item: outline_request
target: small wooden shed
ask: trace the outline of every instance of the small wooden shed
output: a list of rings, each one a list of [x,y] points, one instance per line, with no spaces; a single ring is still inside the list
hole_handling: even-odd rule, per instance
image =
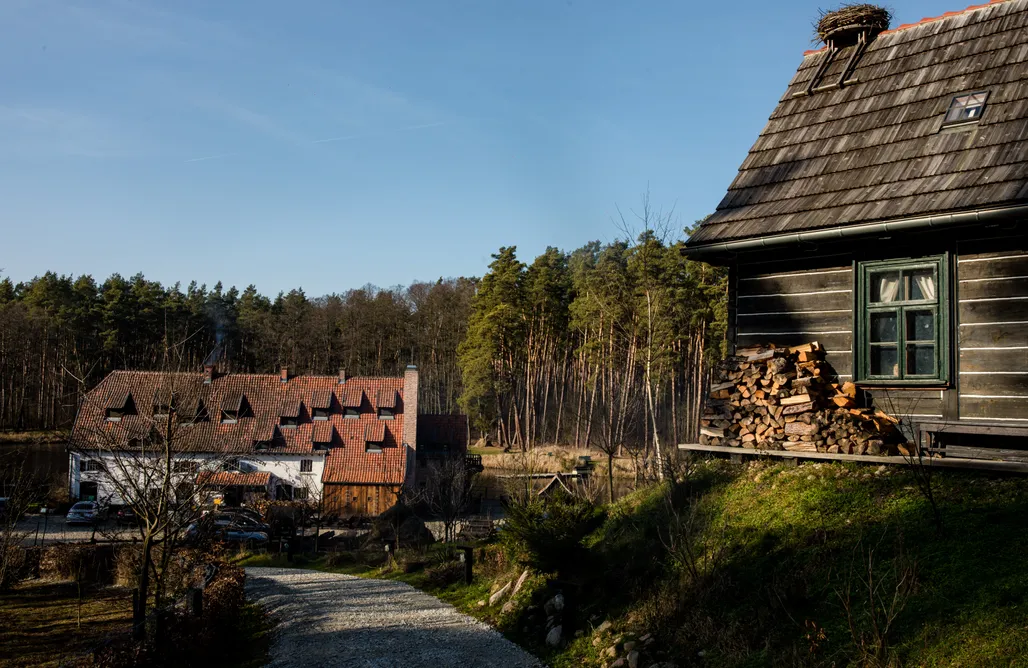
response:
[[[691,257],[730,268],[729,339],[738,348],[771,343],[783,346],[819,341],[842,381],[856,382],[866,403],[903,418],[921,436],[932,434],[954,456],[1028,461],[1024,437],[1028,435],[1028,0],[995,1],[883,32],[865,30],[839,36],[821,50],[808,52],[719,206],[686,243]]]

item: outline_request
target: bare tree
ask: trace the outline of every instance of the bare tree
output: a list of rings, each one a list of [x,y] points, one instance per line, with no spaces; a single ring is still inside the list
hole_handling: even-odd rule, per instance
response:
[[[467,511],[472,499],[472,479],[476,471],[469,468],[464,457],[459,455],[446,455],[429,460],[423,475],[424,486],[419,489],[418,499],[425,505],[432,515],[442,521],[444,526],[444,542],[453,542],[457,524]]]
[[[118,422],[78,425],[70,441],[69,450],[93,469],[100,503],[118,502],[133,509],[140,546],[140,556],[136,578],[139,604],[135,620],[138,625],[148,609],[160,609],[165,603],[172,561],[182,546],[187,528],[200,519],[202,503],[215,488],[218,473],[233,468],[234,459],[231,455],[197,452],[190,445],[189,431],[195,421],[204,417],[192,409],[199,403],[199,380],[191,374],[159,373],[154,384],[153,411],[139,411],[131,425],[124,427]],[[136,401],[151,400],[140,396]]]
[[[0,591],[4,591],[15,583],[24,558],[23,545],[30,532],[18,528],[18,522],[32,503],[38,500],[40,487],[36,478],[25,468],[26,452],[21,448],[6,450],[0,461],[0,496],[3,500],[0,509]]]

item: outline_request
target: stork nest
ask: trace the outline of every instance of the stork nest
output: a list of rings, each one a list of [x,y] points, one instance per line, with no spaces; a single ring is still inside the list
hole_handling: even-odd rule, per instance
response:
[[[825,43],[830,39],[844,38],[849,33],[855,33],[868,29],[873,35],[888,29],[892,17],[888,9],[870,4],[849,4],[832,11],[821,10],[819,18],[815,25],[816,35],[820,42]]]

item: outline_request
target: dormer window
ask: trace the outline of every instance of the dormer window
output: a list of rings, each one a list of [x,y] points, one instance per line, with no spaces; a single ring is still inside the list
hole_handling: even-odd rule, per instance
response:
[[[131,393],[126,391],[118,394],[113,397],[105,409],[105,417],[108,422],[120,422],[123,416],[128,415],[133,415],[136,413],[133,399]]]
[[[390,420],[394,419],[397,403],[397,392],[394,390],[381,390],[377,393],[376,402],[379,420]]]
[[[311,402],[311,412],[313,421],[327,421],[330,417],[333,393],[326,391],[318,391],[314,393]]]
[[[196,401],[190,402],[175,411],[180,425],[187,426],[204,421],[207,417],[207,412],[202,400],[198,399]]]
[[[302,409],[302,405],[300,401],[294,399],[284,401],[280,409],[280,426],[287,428],[295,428],[299,425]]]
[[[988,90],[954,97],[944,119],[942,128],[975,123],[979,122],[983,114],[989,93]]]
[[[240,418],[244,416],[246,403],[244,395],[240,392],[231,392],[226,394],[222,402],[221,409],[221,423],[226,424],[232,424],[237,423]]]
[[[349,419],[358,419],[360,416],[360,409],[364,399],[364,393],[361,389],[354,387],[350,387],[340,394],[339,398],[343,408],[344,418]]]
[[[365,446],[366,452],[370,452],[381,453],[386,433],[385,425],[380,423],[373,423],[366,426],[365,431]]]

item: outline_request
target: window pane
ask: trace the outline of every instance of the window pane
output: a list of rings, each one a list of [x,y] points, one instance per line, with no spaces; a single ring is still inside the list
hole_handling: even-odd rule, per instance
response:
[[[935,337],[935,319],[934,312],[929,310],[906,311],[906,339],[909,341],[934,341]]]
[[[896,347],[892,346],[872,346],[870,358],[870,374],[876,376],[898,376],[898,352]]]
[[[900,294],[900,287],[899,272],[894,271],[890,272],[877,272],[871,274],[871,303],[886,303],[896,301],[902,298]]]
[[[937,295],[936,288],[935,273],[933,269],[920,269],[908,273],[910,280],[910,300],[935,300]]]
[[[906,362],[907,374],[914,375],[935,375],[935,349],[934,345],[908,345]]]
[[[897,313],[893,311],[883,312],[872,313],[870,319],[870,329],[869,333],[871,342],[892,342],[897,341]]]

